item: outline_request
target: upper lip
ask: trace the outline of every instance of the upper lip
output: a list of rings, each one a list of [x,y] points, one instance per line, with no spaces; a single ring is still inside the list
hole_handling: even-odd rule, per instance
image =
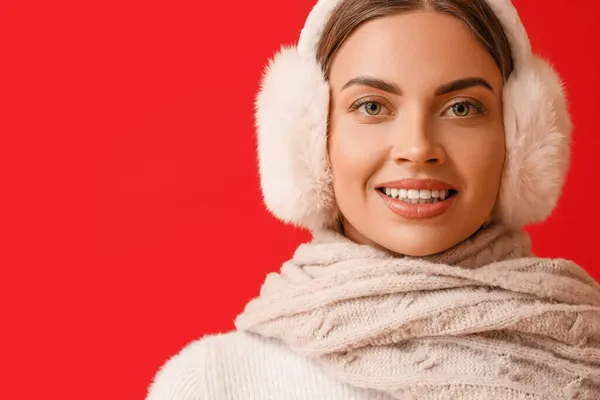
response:
[[[403,179],[395,181],[383,183],[376,186],[376,189],[387,188],[403,189],[424,190],[457,190],[456,187],[446,182],[434,179]]]

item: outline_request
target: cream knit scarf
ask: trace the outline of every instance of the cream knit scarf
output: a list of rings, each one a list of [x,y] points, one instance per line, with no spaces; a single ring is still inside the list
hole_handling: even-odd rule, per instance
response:
[[[600,285],[581,268],[567,260],[535,258],[531,253],[529,238],[525,232],[508,232],[496,224],[480,230],[468,240],[438,255],[420,258],[398,256],[367,246],[355,244],[334,231],[316,232],[311,243],[300,245],[292,259],[283,264],[280,273],[268,275],[259,297],[251,301],[236,321],[237,328],[282,340],[294,350],[317,360],[332,375],[354,386],[382,391],[397,399],[600,399]]]

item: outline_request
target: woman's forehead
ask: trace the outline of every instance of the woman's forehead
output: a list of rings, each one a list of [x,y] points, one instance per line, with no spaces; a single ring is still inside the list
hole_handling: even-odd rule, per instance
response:
[[[424,90],[438,86],[443,83],[468,76],[476,76],[484,78],[494,86],[501,86],[502,77],[492,57],[469,29],[458,19],[442,13],[420,11],[379,18],[369,21],[357,28],[343,44],[332,63],[329,78],[334,89],[340,89],[349,80],[359,76],[371,76],[395,83],[409,91],[411,86]]]

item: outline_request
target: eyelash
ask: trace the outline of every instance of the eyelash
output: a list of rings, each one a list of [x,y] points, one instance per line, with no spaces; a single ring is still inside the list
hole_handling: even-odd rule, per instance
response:
[[[484,114],[488,111],[486,109],[483,105],[483,104],[475,100],[471,100],[463,99],[462,100],[458,100],[450,104],[445,110],[447,110],[457,105],[463,104],[473,106],[479,113]]]
[[[377,103],[383,105],[381,106],[385,106],[383,103],[372,98],[362,98],[353,103],[350,108],[351,111],[357,111],[362,105],[370,103]]]
[[[483,104],[479,102],[474,100],[470,100],[462,99],[463,100],[458,100],[450,104],[445,110],[447,110],[455,106],[462,104],[473,106],[479,113],[483,114],[487,112]],[[358,110],[362,105],[370,103],[378,103],[383,107],[387,107],[383,103],[372,98],[364,98],[360,99],[351,105],[350,110],[354,112]],[[377,115],[372,116],[376,117]]]

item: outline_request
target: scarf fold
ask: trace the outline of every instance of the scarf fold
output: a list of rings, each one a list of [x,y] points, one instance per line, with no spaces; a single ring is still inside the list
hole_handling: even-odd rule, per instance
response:
[[[297,352],[317,360],[327,372],[350,385],[385,392],[397,399],[600,399],[600,285],[575,263],[566,260],[536,258],[531,254],[529,236],[523,231],[508,231],[497,224],[482,229],[462,243],[440,254],[419,258],[395,255],[369,246],[359,245],[333,231],[315,232],[311,242],[299,246],[292,259],[284,263],[280,272],[268,275],[257,298],[250,301],[235,321],[238,329],[281,340]]]

